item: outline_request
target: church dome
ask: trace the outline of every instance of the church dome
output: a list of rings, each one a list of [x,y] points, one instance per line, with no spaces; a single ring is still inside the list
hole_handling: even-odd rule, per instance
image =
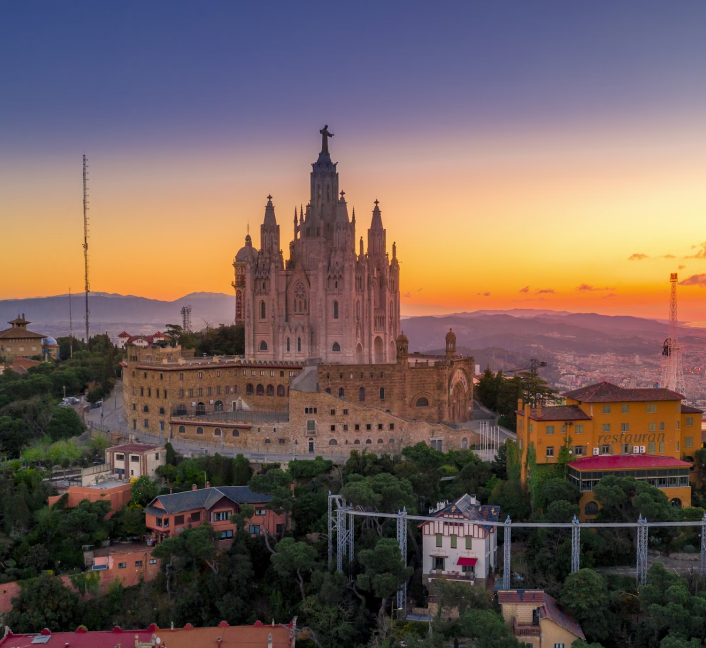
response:
[[[248,234],[245,240],[245,246],[240,249],[236,254],[235,261],[239,263],[242,262],[244,263],[250,260],[254,263],[256,262],[258,257],[258,253],[256,249],[252,246],[252,241],[250,235]]]
[[[49,336],[45,338],[44,338],[42,342],[43,347],[44,346],[57,346],[58,344],[55,338]]]

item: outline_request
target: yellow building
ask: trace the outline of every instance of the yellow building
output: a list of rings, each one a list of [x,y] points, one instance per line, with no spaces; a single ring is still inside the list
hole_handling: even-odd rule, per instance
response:
[[[521,645],[533,648],[569,648],[576,639],[586,640],[581,627],[568,613],[560,609],[556,601],[542,590],[500,590],[497,595],[504,619]]]
[[[31,323],[25,319],[24,314],[9,322],[11,328],[0,331],[0,358],[4,358],[7,363],[11,363],[16,358],[29,358],[33,356],[41,356],[43,352],[42,341],[47,336],[27,330],[27,326]]]
[[[605,382],[564,393],[565,405],[532,408],[526,405],[517,411],[517,434],[522,460],[522,480],[526,482],[529,465],[529,449],[533,448],[537,465],[557,463],[560,452],[565,446],[574,458],[608,455],[651,455],[681,459],[693,463],[693,452],[702,446],[701,429],[702,411],[681,403],[682,395],[662,388],[627,389]]]

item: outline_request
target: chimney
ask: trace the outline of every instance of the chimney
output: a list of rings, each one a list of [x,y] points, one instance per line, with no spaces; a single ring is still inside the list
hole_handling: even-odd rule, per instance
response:
[[[221,648],[222,643],[222,639],[221,637],[217,637],[216,639],[217,643],[217,648]]]
[[[197,486],[194,482],[194,484],[192,484],[192,491],[193,491],[197,490]]]
[[[206,481],[205,487],[208,488],[210,488],[210,481]]]
[[[170,494],[173,494],[173,490],[174,489],[170,488]]]

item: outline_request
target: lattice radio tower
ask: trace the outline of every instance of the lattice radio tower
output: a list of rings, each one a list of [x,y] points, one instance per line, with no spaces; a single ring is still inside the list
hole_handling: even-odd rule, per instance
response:
[[[83,158],[83,205],[84,227],[84,241],[83,246],[84,250],[85,272],[85,317],[86,339],[86,348],[89,348],[90,333],[89,318],[90,313],[89,308],[89,294],[90,290],[89,275],[88,237],[89,232],[88,221],[88,168],[86,155],[84,153]]]
[[[677,273],[671,273],[670,280],[671,287],[670,294],[670,309],[668,338],[664,341],[662,353],[664,357],[664,362],[661,386],[676,392],[685,396],[685,387],[682,364],[682,351],[681,347],[678,343],[678,321],[677,298],[677,287],[678,277]]]
[[[191,333],[191,314],[192,308],[190,305],[186,305],[181,308],[182,322],[182,331],[185,333]]]

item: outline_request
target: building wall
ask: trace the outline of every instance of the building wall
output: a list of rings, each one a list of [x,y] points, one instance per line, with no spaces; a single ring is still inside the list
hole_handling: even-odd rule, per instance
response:
[[[549,619],[545,618],[540,618],[539,626],[540,624],[541,635],[539,644],[540,648],[554,648],[558,644],[563,644],[565,648],[569,648],[578,637],[561,626]]]
[[[126,483],[109,489],[86,487],[70,486],[67,491],[68,499],[66,504],[67,508],[75,508],[82,500],[88,500],[92,502],[103,501],[109,501],[111,505],[111,512],[108,517],[130,502],[131,498],[131,483]],[[51,508],[62,496],[62,495],[48,496],[48,504]]]
[[[505,603],[501,605],[502,613],[506,624],[512,627],[513,619],[516,619],[518,623],[532,623],[534,610],[538,607],[536,604],[510,603]]]
[[[669,500],[680,499],[683,508],[691,507],[691,486],[684,486],[682,487],[670,487],[658,488],[667,496]],[[581,522],[595,520],[596,515],[585,515],[586,505],[590,502],[595,502],[598,504],[593,491],[582,491],[581,498],[579,502],[580,510],[580,514],[579,518]]]
[[[17,338],[19,339],[4,338],[0,340],[0,357],[4,357],[7,363],[11,363],[15,358],[22,357],[28,357],[42,355],[43,348],[41,343],[43,339],[39,338]]]
[[[153,479],[156,478],[156,469],[166,463],[166,451],[164,447],[160,447],[145,451],[139,452],[133,452],[121,450],[119,446],[106,449],[106,462],[111,468],[112,472],[125,471],[121,474],[128,479],[136,479],[144,475]],[[124,456],[122,460],[118,459],[119,456]]]
[[[224,361],[217,357],[195,361],[184,357],[180,347],[162,349],[158,347],[142,349],[129,345],[127,364],[123,372],[124,413],[130,428],[146,432],[168,436],[170,416],[174,415],[178,407],[182,405],[188,415],[195,415],[197,403],[203,403],[206,413],[213,413],[219,400],[225,412],[235,409],[267,409],[275,411],[285,411],[288,404],[287,394],[291,380],[300,372],[302,366],[284,363],[264,364],[243,363],[232,360]],[[248,385],[252,385],[252,394],[248,394]],[[262,395],[258,394],[258,385],[262,388]]]

